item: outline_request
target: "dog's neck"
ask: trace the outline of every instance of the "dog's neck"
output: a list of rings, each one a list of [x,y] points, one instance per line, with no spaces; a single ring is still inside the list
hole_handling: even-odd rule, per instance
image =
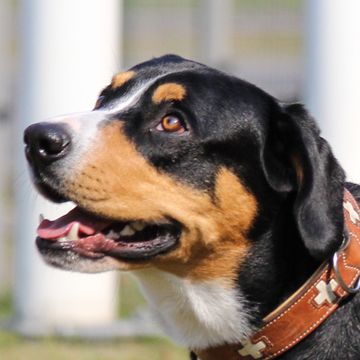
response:
[[[247,310],[246,300],[239,290],[228,288],[222,280],[200,282],[190,281],[156,269],[147,269],[134,272],[140,283],[144,294],[156,319],[166,333],[177,342],[189,348],[203,349],[226,342],[236,341],[240,338],[248,337],[252,333],[251,317]]]
[[[254,229],[262,228],[263,230],[255,234],[250,234],[252,242],[248,255],[239,268],[238,279],[238,286],[245,295],[248,300],[248,311],[252,314],[253,324],[257,327],[261,325],[262,319],[272,311],[281,303],[294,293],[313,273],[320,266],[321,262],[313,259],[303,244],[293,217],[293,207],[292,200],[288,199],[278,207],[279,210],[265,216],[268,220],[267,225],[263,226],[254,225]]]
[[[316,268],[318,264],[312,262],[302,249],[286,246],[291,242],[296,242],[297,234],[286,230],[294,228],[291,224],[287,227],[280,223],[280,228],[285,229],[281,234],[274,228],[260,236],[254,243],[252,250],[255,254],[251,254],[240,267],[238,283],[229,288],[229,281],[218,279],[207,281],[195,281],[182,278],[155,268],[133,271],[139,280],[144,294],[156,319],[166,333],[177,342],[189,348],[196,349],[202,349],[221,344],[235,342],[252,334],[261,323],[263,318],[299,287]],[[257,251],[264,251],[264,247],[267,255],[256,256]],[[266,233],[270,233],[277,237],[270,240]],[[258,257],[259,263],[255,262]]]

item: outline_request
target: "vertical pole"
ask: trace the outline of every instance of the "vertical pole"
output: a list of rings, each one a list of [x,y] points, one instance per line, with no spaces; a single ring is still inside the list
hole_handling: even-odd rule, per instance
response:
[[[101,88],[109,82],[112,75],[118,70],[121,44],[119,39],[122,5],[120,0],[22,0],[20,4],[21,28],[20,41],[20,66],[17,98],[19,109],[17,116],[17,138],[19,170],[16,177],[15,252],[15,273],[14,290],[17,328],[24,333],[31,334],[41,333],[68,326],[99,325],[115,320],[117,294],[115,274],[110,273],[90,275],[66,272],[52,268],[44,264],[37,252],[34,243],[39,212],[43,213],[50,219],[59,216],[65,212],[68,205],[63,206],[51,204],[35,193],[30,183],[22,151],[21,139],[23,130],[28,124],[39,121],[58,114],[87,110],[92,107]]]
[[[359,104],[360,96],[360,23],[359,19],[360,9],[360,0],[307,0],[306,5],[307,32],[306,37],[306,59],[307,59],[305,96],[308,107],[320,124],[325,138],[327,138],[332,146],[336,156],[340,161],[348,175],[349,180],[360,182],[360,167],[358,158],[360,151],[359,139],[360,127],[360,108]]]
[[[6,249],[7,234],[5,220],[9,205],[6,200],[7,196],[6,192],[10,174],[10,163],[8,159],[9,150],[10,114],[10,101],[12,92],[11,81],[12,70],[11,51],[11,47],[13,39],[12,35],[12,21],[13,9],[9,0],[0,0],[0,89],[0,162],[1,166],[0,175],[0,295],[4,291],[9,284],[6,269],[9,265]]]
[[[200,59],[214,66],[219,66],[228,64],[231,57],[232,46],[231,44],[232,34],[231,17],[233,9],[233,0],[200,0],[197,17],[200,28],[198,46]]]

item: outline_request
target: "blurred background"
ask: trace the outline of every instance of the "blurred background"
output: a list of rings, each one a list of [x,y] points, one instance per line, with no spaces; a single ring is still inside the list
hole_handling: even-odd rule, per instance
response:
[[[35,231],[39,212],[51,218],[63,213],[67,205],[53,207],[34,192],[29,181],[22,153],[22,131],[29,124],[54,115],[91,109],[102,87],[108,84],[113,74],[152,57],[172,53],[203,62],[252,82],[286,102],[299,101],[304,102],[316,118],[351,180],[360,182],[359,147],[356,137],[360,130],[360,23],[357,18],[360,11],[360,1],[354,0],[136,0],[0,0],[0,359],[7,359],[109,359],[187,359],[187,352],[165,339],[150,317],[134,280],[129,274],[71,274],[47,267],[41,262],[34,245]]]

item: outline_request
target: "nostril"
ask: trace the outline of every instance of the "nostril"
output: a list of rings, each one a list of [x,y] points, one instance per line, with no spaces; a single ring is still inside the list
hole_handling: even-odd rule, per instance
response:
[[[41,155],[46,157],[51,156],[56,156],[60,154],[65,148],[67,148],[70,143],[70,139],[66,137],[65,138],[62,134],[54,133],[48,133],[43,135],[46,135],[44,136],[39,138],[38,143],[38,150],[40,154]]]

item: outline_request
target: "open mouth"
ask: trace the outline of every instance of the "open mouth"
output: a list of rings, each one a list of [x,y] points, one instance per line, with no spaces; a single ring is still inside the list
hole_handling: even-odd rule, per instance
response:
[[[122,260],[146,260],[155,256],[165,253],[174,248],[177,244],[181,234],[181,227],[176,221],[162,221],[151,223],[147,223],[140,221],[116,221],[105,219],[93,214],[87,212],[78,207],[74,207],[69,213],[55,220],[41,219],[37,232],[38,236],[36,240],[37,245],[40,251],[58,251],[62,252],[71,251],[76,253],[81,256],[95,260],[106,256],[110,256]]]

